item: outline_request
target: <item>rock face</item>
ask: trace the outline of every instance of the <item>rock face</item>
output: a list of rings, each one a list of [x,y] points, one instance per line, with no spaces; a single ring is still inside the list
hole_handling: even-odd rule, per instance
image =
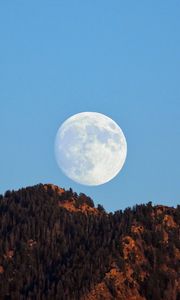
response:
[[[180,207],[172,208],[163,205],[153,206],[149,204],[136,206],[132,209],[128,208],[124,211],[118,211],[113,214],[105,212],[102,206],[95,207],[91,198],[83,194],[78,195],[70,189],[68,191],[51,184],[39,185],[22,189],[16,192],[7,191],[0,199],[0,299],[8,299],[17,300],[21,299],[84,300],[161,300],[178,300],[180,296],[179,266],[180,254],[179,235]]]
[[[63,189],[57,186],[58,185],[50,184],[44,184],[43,186],[46,191],[51,190],[55,192],[59,195],[62,195],[65,191],[65,189]]]

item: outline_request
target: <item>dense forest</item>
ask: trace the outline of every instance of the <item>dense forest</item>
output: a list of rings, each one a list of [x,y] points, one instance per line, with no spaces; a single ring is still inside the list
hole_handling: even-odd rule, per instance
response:
[[[13,300],[33,299],[41,300],[45,299],[60,300],[94,300],[98,299],[141,300],[180,300],[180,283],[178,279],[180,251],[179,227],[180,217],[180,206],[173,208],[162,206],[154,206],[150,203],[143,205],[139,205],[112,213],[107,213],[101,205],[95,207],[92,199],[83,194],[77,194],[71,189],[66,191],[56,186],[39,184],[33,187],[24,188],[17,191],[7,191],[4,195],[0,195],[0,299]]]

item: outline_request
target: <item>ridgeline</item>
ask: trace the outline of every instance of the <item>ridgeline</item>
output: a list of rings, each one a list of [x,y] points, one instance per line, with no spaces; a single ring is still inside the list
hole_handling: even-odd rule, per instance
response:
[[[150,203],[143,205],[139,205],[112,213],[107,213],[101,205],[95,207],[92,199],[83,194],[77,194],[70,189],[66,190],[50,184],[41,184],[21,189],[17,191],[7,191],[4,195],[0,195],[0,300],[7,300],[46,300],[114,300],[180,300],[180,283],[178,273],[179,269],[180,249],[179,229],[180,215],[180,206],[173,208],[160,205],[154,206]]]

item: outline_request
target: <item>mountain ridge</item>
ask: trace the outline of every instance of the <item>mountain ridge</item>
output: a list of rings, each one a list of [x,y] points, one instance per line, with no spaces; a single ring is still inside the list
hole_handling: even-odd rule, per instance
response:
[[[179,299],[179,267],[178,262],[180,258],[179,233],[180,207],[174,208],[161,205],[154,206],[150,203],[139,205],[112,213],[107,213],[101,205],[95,207],[92,199],[84,194],[78,194],[71,189],[67,190],[52,184],[41,184],[21,189],[17,191],[8,191],[0,197],[0,275],[1,279],[0,286],[0,299],[58,299],[62,300],[85,299],[94,300],[102,299],[109,300],[113,299],[144,300]]]

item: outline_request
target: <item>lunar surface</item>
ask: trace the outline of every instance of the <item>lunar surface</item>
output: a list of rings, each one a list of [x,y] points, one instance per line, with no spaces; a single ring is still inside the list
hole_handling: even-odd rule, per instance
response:
[[[127,145],[125,137],[120,127],[110,118],[100,113],[92,112],[81,112],[69,118],[60,126],[55,139],[55,154],[58,165],[65,175],[76,182],[85,185],[89,185],[91,186],[104,184],[116,176],[122,168],[126,159],[127,151]]]

